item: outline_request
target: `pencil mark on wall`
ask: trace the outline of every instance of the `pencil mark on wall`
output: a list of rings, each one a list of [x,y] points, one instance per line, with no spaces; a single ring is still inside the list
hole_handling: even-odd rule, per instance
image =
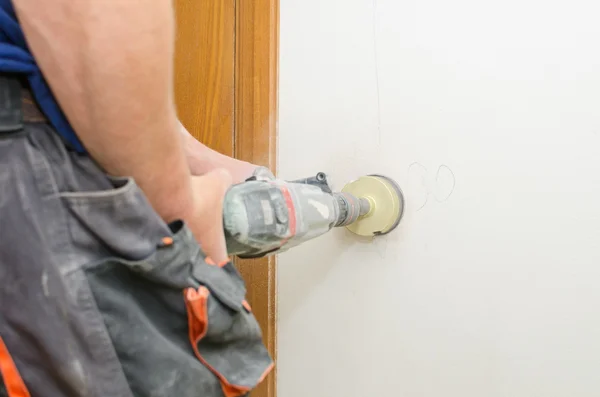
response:
[[[429,195],[427,195],[424,202],[423,203],[416,211],[418,212],[422,210],[426,205],[428,201]]]
[[[428,201],[429,191],[426,177],[427,173],[427,168],[418,162],[414,162],[408,166],[409,182],[409,191],[412,197],[411,198],[417,208],[417,212],[424,208]]]
[[[408,183],[409,185],[408,190],[409,194],[408,199],[409,203],[415,203],[416,212],[422,211],[430,201],[430,195],[437,203],[442,203],[448,200],[454,192],[456,185],[456,180],[455,175],[451,168],[445,164],[441,164],[437,169],[435,174],[429,172],[425,166],[418,162],[412,162],[407,169],[409,179]]]
[[[378,144],[381,145],[381,116],[380,95],[379,72],[378,52],[377,39],[377,0],[373,0],[373,11],[372,15],[373,39],[374,54],[375,72],[376,87],[377,105],[377,124]]]
[[[427,171],[426,167],[421,164],[422,163],[416,162],[414,162],[409,165],[408,169],[409,173],[410,171],[413,167],[418,167],[425,171]]]
[[[434,195],[436,199],[440,203],[448,200],[454,191],[456,185],[456,181],[455,176],[452,170],[446,165],[442,163],[438,168],[435,181],[436,190]]]

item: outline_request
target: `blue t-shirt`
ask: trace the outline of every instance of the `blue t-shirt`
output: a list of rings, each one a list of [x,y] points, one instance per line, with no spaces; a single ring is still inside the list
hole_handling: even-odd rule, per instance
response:
[[[21,73],[26,75],[34,96],[42,111],[48,119],[50,123],[74,149],[80,152],[84,152],[84,148],[75,133],[54,97],[39,68],[26,42],[24,34],[17,19],[11,0],[0,0],[0,72],[9,73]]]

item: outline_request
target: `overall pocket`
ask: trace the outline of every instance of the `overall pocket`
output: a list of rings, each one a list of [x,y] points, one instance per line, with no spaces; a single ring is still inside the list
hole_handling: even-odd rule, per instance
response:
[[[102,315],[124,372],[135,396],[201,396],[235,397],[244,396],[260,382],[272,367],[272,360],[263,344],[260,329],[245,300],[245,288],[243,280],[230,262],[217,265],[204,256],[186,226],[180,225],[173,230],[173,234],[160,243],[155,253],[143,260],[132,261],[121,258],[109,258],[87,268],[85,272],[97,305]]]
[[[221,383],[224,395],[228,397],[244,396],[263,380],[274,366],[263,343],[259,327],[251,312],[251,307],[245,299],[243,294],[237,296],[235,302],[230,299],[236,295],[231,289],[227,297],[221,294],[218,289],[212,289],[209,279],[205,278],[203,283],[198,288],[187,288],[183,291],[187,310],[189,338],[196,357],[209,368]],[[233,274],[240,276],[229,261],[222,268],[224,275]]]
[[[154,210],[141,190],[132,178],[116,178],[102,174],[94,176],[97,181],[95,190],[85,190],[74,192],[60,192],[58,196],[70,214],[69,221],[70,236],[75,247],[81,249],[81,254],[90,256],[99,250],[93,247],[100,245],[113,254],[127,259],[138,260],[150,255],[156,248],[156,243],[164,236],[171,234],[168,226]]]

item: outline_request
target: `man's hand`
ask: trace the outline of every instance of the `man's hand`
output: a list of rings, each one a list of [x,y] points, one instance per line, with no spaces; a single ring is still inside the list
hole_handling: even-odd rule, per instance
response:
[[[199,242],[205,254],[209,257],[217,264],[226,261],[228,258],[223,228],[223,200],[227,189],[231,186],[232,178],[228,171],[224,169],[215,169],[202,176],[197,176],[192,178],[192,186],[195,201],[194,214],[190,217],[193,221],[188,224],[192,232]]]

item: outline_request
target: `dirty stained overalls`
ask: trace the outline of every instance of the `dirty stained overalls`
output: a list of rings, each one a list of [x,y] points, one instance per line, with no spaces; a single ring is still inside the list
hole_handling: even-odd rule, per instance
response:
[[[19,397],[144,397],[148,396],[209,397],[246,396],[272,369],[272,361],[262,342],[260,329],[245,298],[245,283],[231,263],[216,264],[206,257],[186,226],[180,222],[165,224],[151,207],[133,179],[108,177],[87,155],[69,150],[34,105],[24,82],[3,74],[0,78],[0,372],[0,396]]]

